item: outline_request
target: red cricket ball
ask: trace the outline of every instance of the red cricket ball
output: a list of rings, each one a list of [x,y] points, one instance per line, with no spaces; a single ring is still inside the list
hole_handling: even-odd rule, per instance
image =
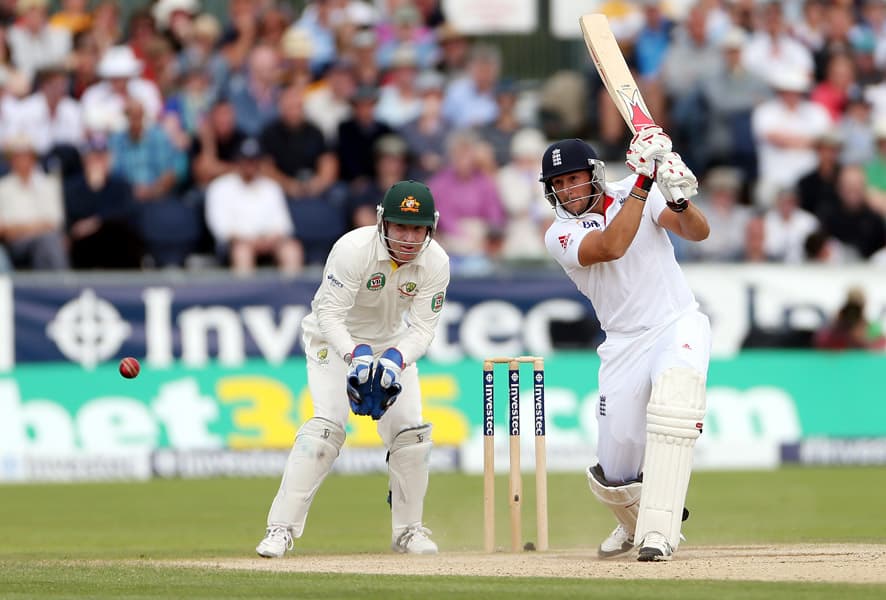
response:
[[[137,359],[133,357],[126,357],[121,360],[119,364],[119,371],[122,376],[128,379],[131,379],[137,377],[140,371],[140,365]]]

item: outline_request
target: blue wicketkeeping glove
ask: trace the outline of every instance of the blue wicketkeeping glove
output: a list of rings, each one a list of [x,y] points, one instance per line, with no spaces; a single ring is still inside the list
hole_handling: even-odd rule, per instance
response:
[[[372,410],[372,402],[365,402],[371,393],[372,379],[373,357],[371,347],[366,344],[360,344],[355,347],[351,357],[350,369],[347,376],[347,393],[352,411],[359,415],[369,415]]]
[[[393,405],[402,390],[402,386],[399,382],[404,364],[401,352],[395,348],[388,348],[375,363],[372,387],[373,399],[377,405],[371,412],[372,418],[376,420],[380,418],[388,408]]]

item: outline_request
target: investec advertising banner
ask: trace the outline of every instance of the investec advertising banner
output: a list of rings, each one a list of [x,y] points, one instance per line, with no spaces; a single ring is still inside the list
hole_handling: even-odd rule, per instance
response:
[[[278,474],[297,427],[311,413],[300,338],[300,321],[307,313],[317,280],[129,278],[103,276],[78,279],[0,279],[0,479],[51,479],[145,477],[152,475]],[[709,411],[697,456],[701,467],[771,467],[786,459],[807,462],[884,462],[886,452],[877,438],[886,437],[886,371],[882,354],[736,353],[749,327],[817,326],[841,304],[847,288],[861,283],[868,293],[870,317],[883,319],[886,288],[871,272],[719,267],[688,269],[689,280],[713,322],[715,353],[709,380]],[[559,273],[523,273],[512,276],[455,280],[450,288],[436,339],[427,359],[420,363],[426,418],[435,424],[435,468],[480,470],[481,358],[492,355],[533,353],[546,356],[549,465],[554,469],[579,469],[593,458],[597,361],[594,352],[566,353],[552,351],[551,324],[557,320],[571,322],[593,314],[590,306]],[[384,457],[371,419],[353,417],[340,470],[384,469]],[[142,376],[127,381],[116,375],[116,358],[131,354],[143,360]],[[525,450],[531,456],[531,378],[526,371],[523,403]],[[500,373],[497,394],[498,423],[504,423],[505,373]]]

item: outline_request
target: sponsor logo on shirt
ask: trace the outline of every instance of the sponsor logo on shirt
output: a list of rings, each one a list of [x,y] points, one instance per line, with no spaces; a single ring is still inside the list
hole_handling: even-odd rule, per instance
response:
[[[564,251],[566,250],[569,244],[571,238],[571,234],[567,232],[567,234],[559,236],[558,240],[561,246]]]
[[[436,313],[442,309],[444,302],[445,295],[444,292],[439,292],[433,296],[431,300],[431,310]]]
[[[401,285],[398,289],[402,296],[412,297],[416,295],[417,291],[417,283],[411,281]]]
[[[328,348],[321,348],[317,353],[317,357],[318,361],[322,364],[328,364]]]
[[[378,272],[371,275],[367,282],[366,286],[368,290],[373,291],[377,291],[382,289],[385,285],[386,279],[384,273]]]
[[[606,396],[604,395],[600,395],[599,398],[599,415],[602,416],[606,416]]]
[[[585,221],[581,222],[582,225],[584,229],[600,228],[600,224],[598,222],[594,221]]]
[[[406,197],[401,201],[400,208],[400,212],[418,213],[421,205],[419,201],[410,195]]]
[[[332,285],[339,288],[343,288],[343,283],[338,280],[334,274],[330,273],[326,276],[327,281]]]

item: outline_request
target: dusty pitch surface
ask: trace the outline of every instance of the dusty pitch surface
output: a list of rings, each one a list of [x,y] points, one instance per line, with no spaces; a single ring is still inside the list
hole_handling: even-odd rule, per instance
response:
[[[723,580],[814,582],[886,583],[886,569],[882,568],[886,553],[886,545],[842,544],[715,546],[682,548],[671,562],[641,564],[630,557],[607,561],[599,560],[592,551],[580,550],[523,553],[519,554],[445,553],[435,556],[373,555],[369,554],[308,556],[292,554],[282,559],[234,558],[149,562],[165,566],[272,571],[277,572],[418,575],[505,576],[582,578]]]

